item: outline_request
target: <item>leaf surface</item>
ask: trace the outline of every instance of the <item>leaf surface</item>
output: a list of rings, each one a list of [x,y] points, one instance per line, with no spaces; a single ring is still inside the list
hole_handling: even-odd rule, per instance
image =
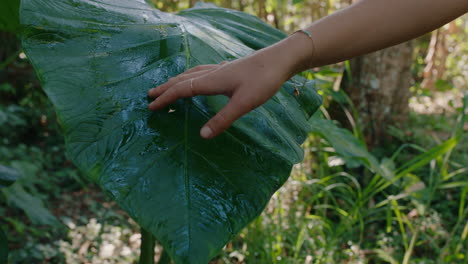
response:
[[[322,101],[312,87],[314,83],[297,77],[285,84],[279,93],[265,104],[240,119],[223,134],[209,141],[199,137],[200,127],[227,103],[225,96],[201,96],[180,100],[163,111],[152,113],[147,110],[147,90],[196,65],[215,63],[245,56],[260,48],[280,40],[285,35],[252,16],[240,12],[205,5],[182,12],[178,15],[164,13],[151,7],[143,1],[115,0],[24,0],[22,4],[20,18],[26,29],[23,45],[46,92],[54,105],[66,139],[68,156],[75,164],[119,203],[143,228],[152,232],[160,241],[176,263],[207,263],[235,235],[262,211],[272,195],[288,178],[293,164],[300,162],[304,155],[300,146],[309,131],[308,119]],[[294,84],[302,90],[299,96],[294,96]]]

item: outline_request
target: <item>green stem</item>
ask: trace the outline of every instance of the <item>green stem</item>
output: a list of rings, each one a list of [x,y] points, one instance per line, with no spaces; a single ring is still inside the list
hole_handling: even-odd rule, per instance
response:
[[[154,236],[149,232],[141,228],[141,236],[142,234],[141,241],[141,245],[140,249],[141,249],[140,255],[140,259],[139,264],[154,264],[154,258],[155,240]]]

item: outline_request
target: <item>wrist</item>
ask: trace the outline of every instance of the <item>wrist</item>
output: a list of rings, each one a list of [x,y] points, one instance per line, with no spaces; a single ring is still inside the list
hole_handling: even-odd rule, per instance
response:
[[[305,34],[298,32],[291,35],[285,39],[265,49],[265,52],[275,59],[272,63],[281,67],[284,74],[285,81],[297,74],[312,67],[314,54],[314,48],[313,41]]]
[[[246,58],[243,58],[250,60],[255,67],[255,69],[261,69],[266,70],[265,74],[277,80],[278,82],[283,83],[299,73],[312,67],[314,49],[312,40],[306,35],[301,33],[302,34],[293,34],[279,42],[266,48],[259,50]]]

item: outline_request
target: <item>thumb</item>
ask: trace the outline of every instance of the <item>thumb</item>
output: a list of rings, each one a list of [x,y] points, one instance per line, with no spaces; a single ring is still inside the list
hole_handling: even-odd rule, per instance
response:
[[[243,115],[253,109],[245,105],[245,103],[241,103],[233,97],[226,106],[204,125],[200,132],[201,137],[208,139],[212,138],[218,135],[224,131],[231,126],[234,121],[235,121]]]

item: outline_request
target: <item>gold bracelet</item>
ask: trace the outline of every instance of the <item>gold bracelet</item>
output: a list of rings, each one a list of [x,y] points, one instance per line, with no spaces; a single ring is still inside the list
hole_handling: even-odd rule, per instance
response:
[[[302,33],[303,33],[308,36],[308,37],[312,39],[312,34],[309,32],[305,30],[301,29],[300,29],[296,31],[291,34],[291,35],[299,32]]]
[[[301,29],[300,29],[296,31],[291,34],[292,35],[296,33],[302,33],[304,34],[311,40],[312,44],[312,49],[313,47],[312,53],[312,57],[314,56],[315,52],[315,44],[311,33],[305,30]]]

